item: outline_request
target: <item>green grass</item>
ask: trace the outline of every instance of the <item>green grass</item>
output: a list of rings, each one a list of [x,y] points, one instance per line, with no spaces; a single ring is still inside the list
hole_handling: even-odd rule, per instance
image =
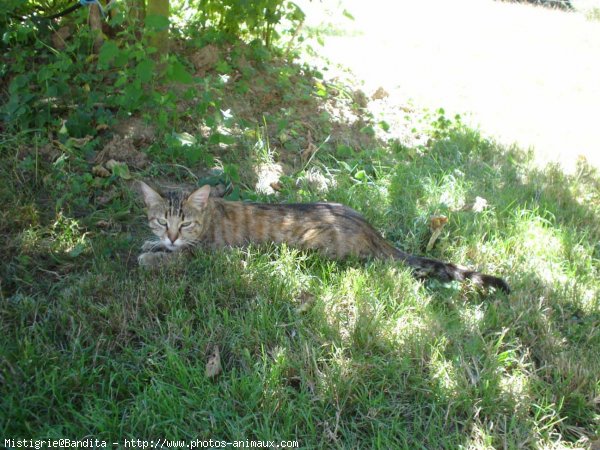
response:
[[[15,48],[5,69],[10,77],[0,111],[11,119],[0,136],[0,438],[97,438],[112,442],[134,439],[298,440],[302,448],[582,448],[600,434],[600,175],[582,162],[576,174],[566,175],[556,167],[536,168],[524,151],[500,146],[454,120],[442,116],[417,126],[427,145],[414,148],[375,140],[372,121],[353,100],[352,89],[319,81],[319,74],[260,53],[261,48],[236,44],[222,54],[233,81],[224,82],[217,68],[179,93],[167,81],[140,87],[138,102],[114,101],[122,92],[112,86],[121,71],[72,61],[64,55],[38,60]],[[137,268],[136,257],[148,231],[141,204],[129,184],[128,177],[165,179],[196,184],[215,165],[223,169],[207,178],[233,182],[232,196],[286,202],[325,200],[342,202],[358,210],[402,250],[424,255],[431,215],[445,214],[450,220],[429,256],[466,265],[507,279],[514,293],[483,295],[467,286],[416,281],[403,266],[382,262],[334,261],[283,246],[252,247],[213,254],[200,251],[151,274]],[[124,160],[142,150],[150,162],[143,170],[131,165],[105,178],[92,176],[92,169],[121,119],[148,115],[154,136],[123,150]],[[255,194],[256,165],[283,164],[278,197]],[[63,108],[50,81],[81,77],[98,81],[68,97],[80,109]],[[205,375],[205,366],[215,347],[220,349],[222,373],[212,380]],[[467,207],[480,196],[489,206],[478,213]],[[306,181],[308,175],[324,177],[324,192]],[[143,73],[134,66],[121,69],[133,79]],[[107,107],[97,107],[95,98],[104,98]],[[342,117],[356,116],[356,123],[345,123]],[[134,47],[125,50],[143,62]],[[47,114],[38,113],[43,99]]]
[[[56,215],[44,204],[43,193],[17,171],[16,160],[4,149],[1,228],[9,257],[3,261],[0,312],[0,435],[6,437],[48,438],[90,436],[111,441],[125,438],[298,440],[302,448],[576,448],[598,434],[600,357],[599,200],[597,172],[585,167],[570,177],[555,168],[535,169],[519,150],[502,148],[460,125],[445,126],[430,146],[417,152],[397,145],[355,154],[346,165],[368,168],[359,179],[324,152],[315,159],[316,167],[330,168],[338,185],[322,197],[347,203],[362,212],[402,249],[421,254],[428,238],[429,215],[444,213],[451,220],[431,256],[475,267],[507,278],[513,294],[484,296],[460,286],[416,282],[403,267],[385,263],[332,262],[315,255],[284,247],[250,248],[211,254],[198,251],[191,259],[177,261],[156,274],[137,269],[135,259],[144,229],[143,213],[125,184],[119,186],[122,209],[134,208],[132,214],[113,218],[110,229],[94,227],[92,219]],[[212,347],[220,348],[223,372],[214,380],[203,374]],[[480,195],[490,206],[480,213],[460,209]],[[285,188],[279,200],[298,200],[293,184]]]

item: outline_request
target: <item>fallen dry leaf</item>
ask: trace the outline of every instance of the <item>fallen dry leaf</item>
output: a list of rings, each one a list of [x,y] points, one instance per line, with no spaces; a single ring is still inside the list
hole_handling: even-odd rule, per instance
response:
[[[371,98],[374,100],[379,100],[389,97],[389,93],[382,87],[380,87],[372,94]]]
[[[93,139],[93,137],[89,135],[84,136],[86,137],[80,138],[76,138],[70,137],[66,142],[76,148],[81,148],[84,146]]]
[[[221,365],[219,347],[214,345],[213,351],[207,362],[205,370],[205,376],[209,378],[213,378],[220,374],[222,370],[222,366]]]
[[[97,165],[92,168],[92,174],[96,176],[106,178],[110,176],[110,171],[105,168],[105,167],[101,165]]]
[[[432,233],[431,237],[426,247],[426,251],[429,252],[433,247],[441,232],[443,228],[448,222],[448,217],[441,215],[437,216],[432,216],[430,219],[430,229]]]
[[[430,219],[430,230],[433,232],[437,230],[441,229],[446,225],[448,221],[447,217],[443,215],[438,215],[440,216],[432,216]]]

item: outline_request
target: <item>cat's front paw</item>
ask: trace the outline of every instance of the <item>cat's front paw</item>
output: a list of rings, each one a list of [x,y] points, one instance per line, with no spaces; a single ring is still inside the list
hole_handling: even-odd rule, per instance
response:
[[[146,252],[138,255],[138,263],[141,267],[146,268],[151,268],[158,267],[168,260],[172,255],[172,253],[162,252]]]

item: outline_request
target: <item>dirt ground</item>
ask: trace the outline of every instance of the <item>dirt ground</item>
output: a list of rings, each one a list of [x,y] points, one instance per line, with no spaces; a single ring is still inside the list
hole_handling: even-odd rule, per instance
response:
[[[572,1],[578,12],[568,12],[518,3],[508,3],[489,0],[402,0],[395,2],[383,0],[338,0],[330,2],[302,1],[298,2],[307,14],[306,26],[321,29],[325,42],[324,48],[315,44],[315,50],[332,62],[348,67],[358,79],[364,80],[364,91],[370,96],[380,85],[390,94],[389,101],[398,105],[399,115],[408,103],[431,109],[444,108],[448,114],[467,113],[466,121],[506,144],[517,143],[524,148],[533,147],[538,162],[558,161],[567,171],[572,170],[578,157],[583,156],[592,164],[600,168],[600,21],[586,18],[586,11],[600,7],[600,2],[593,0]],[[344,9],[355,17],[352,21],[341,14]]]

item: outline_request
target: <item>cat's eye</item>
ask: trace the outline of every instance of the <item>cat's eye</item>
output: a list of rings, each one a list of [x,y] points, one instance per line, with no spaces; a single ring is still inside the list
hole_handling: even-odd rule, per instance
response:
[[[179,225],[183,228],[185,228],[189,227],[193,225],[193,222],[189,221],[185,222],[184,222]]]
[[[167,225],[167,221],[164,219],[159,219],[161,218],[157,219],[157,223],[162,226],[166,226]]]

